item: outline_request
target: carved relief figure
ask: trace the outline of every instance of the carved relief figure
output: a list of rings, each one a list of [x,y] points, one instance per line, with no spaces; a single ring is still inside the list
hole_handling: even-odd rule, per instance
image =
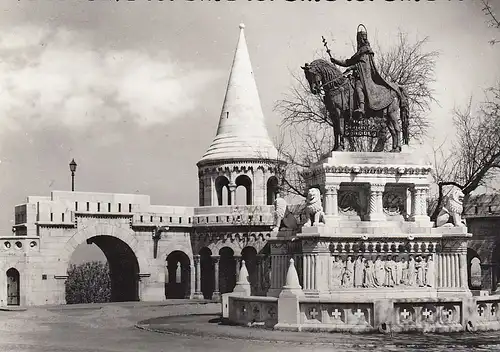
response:
[[[345,265],[345,267],[342,280],[342,286],[345,287],[353,287],[354,264],[352,260],[351,256],[348,256]]]
[[[366,266],[364,276],[364,287],[366,287],[370,288],[375,287],[375,269],[373,261],[370,257],[366,262]]]
[[[385,264],[386,277],[385,282],[385,286],[390,287],[394,287],[396,282],[395,277],[395,272],[396,266],[394,261],[390,255],[388,255]]]
[[[398,286],[402,284],[403,268],[403,264],[400,260],[398,256],[394,256],[395,266],[395,285]]]
[[[342,261],[340,256],[335,256],[334,259],[332,266],[332,287],[341,287],[342,283],[342,280],[344,265]]]
[[[364,259],[360,254],[355,261],[354,270],[354,286],[357,287],[361,287],[363,286],[364,274],[365,264]]]
[[[410,255],[408,261],[408,273],[407,271],[408,277],[408,286],[415,286],[416,280],[416,264],[414,259],[412,255]]]
[[[464,195],[461,189],[455,186],[450,195],[445,198],[445,203],[436,220],[436,226],[439,227],[466,227],[465,219],[462,219],[461,215],[463,211],[463,203]]]
[[[435,282],[435,264],[433,260],[433,257],[434,256],[430,255],[427,257],[427,261],[425,271],[425,283],[427,287],[433,287]]]
[[[415,261],[416,273],[416,282],[417,286],[422,287],[424,286],[424,269],[425,263],[421,257],[422,256],[417,256]]]
[[[305,211],[307,220],[304,226],[307,227],[314,225],[319,226],[325,222],[324,217],[324,213],[321,198],[321,194],[319,188],[310,188],[307,195],[306,202],[306,206]]]
[[[381,259],[380,256],[377,256],[374,264],[375,276],[374,274],[375,281],[375,285],[378,286],[384,286],[386,273],[384,263]]]
[[[404,285],[408,285],[408,263],[405,258],[402,258],[401,260],[401,264],[402,274],[401,283]]]

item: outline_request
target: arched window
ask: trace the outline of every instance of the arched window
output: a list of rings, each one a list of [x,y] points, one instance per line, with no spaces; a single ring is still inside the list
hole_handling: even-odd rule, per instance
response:
[[[228,186],[229,186],[229,181],[227,177],[223,176],[219,176],[215,181],[215,185],[217,197],[218,204],[219,206],[226,205],[231,205],[231,201],[230,194]]]
[[[481,289],[482,285],[482,275],[480,263],[481,263],[480,257],[476,251],[468,247],[467,252],[467,259],[468,267],[467,265],[468,273],[468,285],[470,289]]]
[[[278,181],[277,177],[273,176],[272,176],[268,179],[266,187],[267,195],[267,205],[273,205],[274,202],[277,196],[278,190]]]
[[[252,205],[252,182],[250,178],[246,175],[241,175],[236,178],[236,205]]]

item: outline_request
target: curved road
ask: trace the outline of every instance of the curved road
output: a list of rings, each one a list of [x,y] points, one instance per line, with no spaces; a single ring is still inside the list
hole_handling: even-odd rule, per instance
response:
[[[0,311],[0,351],[25,352],[61,352],[65,351],[80,352],[197,351],[256,351],[260,352],[281,351],[293,352],[298,351],[411,351],[410,346],[404,346],[404,338],[395,340],[383,335],[354,335],[326,334],[301,338],[301,333],[276,334],[239,327],[224,327],[208,321],[220,310],[220,304],[184,302],[178,301],[153,304],[144,303],[70,306],[34,308],[23,311]],[[459,346],[444,346],[425,349],[429,351],[473,351],[498,351],[500,346],[476,346],[482,340],[476,336],[473,349],[461,342]],[[135,328],[136,323],[149,320],[153,322],[152,326],[171,326],[174,333],[160,333]],[[500,337],[498,333],[484,335],[485,342],[491,343]],[[179,317],[166,319],[165,316],[178,316],[188,314],[208,314],[200,317]],[[264,341],[270,337],[278,336],[279,342]],[[408,337],[408,345],[415,344],[414,337]],[[448,341],[454,342],[453,338],[447,337]]]

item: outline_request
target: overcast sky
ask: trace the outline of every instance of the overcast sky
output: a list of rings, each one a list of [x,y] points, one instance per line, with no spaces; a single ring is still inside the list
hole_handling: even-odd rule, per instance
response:
[[[10,235],[14,206],[24,202],[27,195],[49,195],[50,190],[70,190],[69,160],[77,160],[76,190],[89,191],[150,194],[153,204],[197,205],[197,162],[214,137],[241,22],[246,24],[246,38],[270,134],[275,136],[280,118],[273,110],[274,103],[286,94],[293,80],[290,72],[296,72],[322,48],[321,35],[328,37],[333,52],[340,57],[351,56],[357,23],[365,23],[371,38],[377,38],[384,47],[397,41],[397,28],[407,31],[411,38],[431,37],[427,50],[439,50],[436,91],[441,106],[435,106],[430,117],[434,124],[433,137],[450,132],[451,110],[455,104],[465,104],[471,92],[478,99],[482,97],[482,90],[500,79],[500,45],[492,46],[487,42],[500,33],[488,27],[478,1],[395,1],[351,2],[340,0],[333,2],[290,2],[279,0],[262,2],[238,0],[233,2],[171,1],[46,1],[13,0],[0,3],[0,191],[0,232]],[[491,1],[492,5],[500,12],[499,1]]]

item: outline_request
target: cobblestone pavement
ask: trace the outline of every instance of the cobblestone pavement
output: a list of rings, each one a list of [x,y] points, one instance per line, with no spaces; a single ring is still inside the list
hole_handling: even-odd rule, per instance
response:
[[[293,333],[277,332],[260,329],[217,325],[220,304],[201,302],[174,301],[155,304],[145,303],[135,303],[96,305],[62,306],[31,308],[26,311],[0,311],[0,351],[25,352],[61,352],[65,351],[80,352],[195,351],[255,351],[262,352],[287,350],[287,352],[304,351],[413,351],[424,349],[430,351],[500,351],[500,333],[445,335],[396,335],[392,337],[376,334],[366,335]],[[160,330],[167,333],[161,333],[135,328],[137,322],[144,328]]]

